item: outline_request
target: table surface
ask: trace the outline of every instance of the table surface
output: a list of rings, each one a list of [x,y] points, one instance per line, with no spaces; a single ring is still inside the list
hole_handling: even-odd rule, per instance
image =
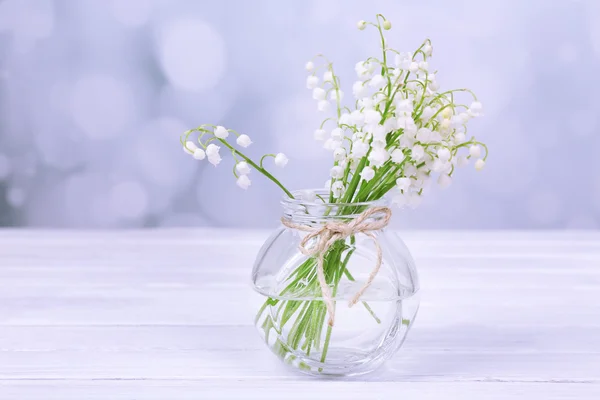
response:
[[[421,278],[422,301],[419,316],[402,350],[378,372],[354,379],[314,379],[286,370],[262,343],[251,322],[261,298],[250,288],[249,277],[254,256],[269,232],[204,229],[134,231],[64,231],[0,230],[0,399],[312,399],[487,399],[600,399],[600,232],[401,232],[415,259]]]

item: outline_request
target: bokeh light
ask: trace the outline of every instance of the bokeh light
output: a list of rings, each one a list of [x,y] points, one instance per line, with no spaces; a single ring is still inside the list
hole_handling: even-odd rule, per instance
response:
[[[595,0],[539,2],[466,0],[458,7],[440,3],[376,0],[372,2],[318,1],[296,3],[267,0],[231,3],[202,0],[110,0],[106,1],[0,0],[0,187],[2,220],[12,224],[77,227],[216,226],[273,227],[278,220],[280,190],[255,172],[251,174],[252,185],[246,192],[234,185],[232,156],[224,150],[219,168],[186,156],[180,149],[179,134],[203,123],[221,124],[250,135],[254,143],[246,151],[252,156],[283,151],[290,159],[289,166],[272,172],[292,189],[320,186],[327,178],[332,156],[311,138],[322,118],[305,87],[304,63],[316,53],[326,53],[340,74],[347,101],[351,99],[354,63],[379,51],[376,31],[358,32],[355,21],[383,12],[394,23],[387,35],[391,46],[401,51],[413,50],[426,36],[433,40],[434,56],[430,63],[443,88],[470,87],[484,104],[486,118],[474,121],[469,132],[490,145],[491,152],[484,171],[475,172],[472,164],[458,175],[448,190],[433,188],[419,209],[400,211],[393,224],[407,228],[600,228],[600,163],[594,152],[600,145],[599,100],[593,94],[600,85],[593,76],[600,57],[600,4]]]
[[[225,43],[219,33],[211,26],[199,19],[185,18],[187,19],[173,19],[159,26],[157,30],[157,51],[160,64],[168,80],[175,86],[182,89],[194,91],[201,91],[215,87],[221,79],[225,72]]]

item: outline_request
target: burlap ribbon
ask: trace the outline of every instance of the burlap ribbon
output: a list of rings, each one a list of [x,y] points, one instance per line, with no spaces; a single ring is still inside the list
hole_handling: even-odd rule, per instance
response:
[[[391,209],[387,207],[374,207],[366,210],[348,223],[330,221],[321,226],[312,226],[295,223],[285,217],[281,219],[282,224],[287,227],[308,233],[300,243],[299,248],[303,255],[317,258],[317,274],[322,293],[329,315],[328,325],[333,326],[335,318],[335,309],[331,289],[326,281],[323,266],[325,254],[336,241],[345,239],[353,235],[360,233],[367,235],[373,240],[377,253],[375,265],[368,279],[362,287],[349,302],[349,308],[356,303],[371,284],[379,271],[382,261],[382,250],[373,232],[382,229],[387,226],[391,217]],[[368,220],[372,215],[380,213],[384,217]],[[308,245],[313,239],[317,239],[310,246]]]

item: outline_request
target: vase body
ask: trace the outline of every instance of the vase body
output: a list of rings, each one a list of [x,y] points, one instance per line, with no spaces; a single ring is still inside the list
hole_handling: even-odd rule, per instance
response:
[[[267,346],[286,364],[300,371],[313,375],[328,375],[347,376],[371,372],[398,351],[414,321],[419,305],[419,284],[414,262],[407,248],[398,236],[387,229],[353,234],[332,244],[324,254],[323,271],[334,302],[334,319],[332,327],[328,323],[329,316],[317,274],[317,259],[300,252],[300,244],[307,232],[281,225],[265,242],[256,259],[252,274],[254,289],[264,296],[264,302],[256,317],[255,323]],[[284,218],[296,224],[317,229],[329,222],[348,223],[370,207],[380,206],[382,202],[354,204],[328,204],[304,200],[299,194],[296,199],[282,199]],[[355,305],[350,307],[348,303],[365,284],[377,263],[377,249],[374,238],[381,249],[381,265],[372,282]]]

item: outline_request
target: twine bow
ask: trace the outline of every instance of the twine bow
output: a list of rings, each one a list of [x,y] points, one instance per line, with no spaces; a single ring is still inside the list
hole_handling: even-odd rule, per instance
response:
[[[352,235],[362,233],[371,238],[375,245],[377,255],[375,265],[368,279],[362,287],[349,302],[349,308],[356,303],[371,284],[379,271],[382,261],[382,250],[373,232],[382,229],[387,226],[391,217],[391,209],[387,207],[373,207],[365,211],[348,223],[336,222],[331,221],[320,227],[316,227],[295,223],[285,218],[281,219],[282,224],[287,227],[309,233],[305,236],[298,246],[303,255],[317,258],[317,274],[322,293],[329,315],[328,325],[333,326],[335,318],[335,308],[330,287],[326,281],[323,264],[325,255],[329,249],[336,241],[345,239]],[[383,213],[383,219],[369,220],[372,214]],[[311,246],[307,246],[313,239],[317,239]]]

